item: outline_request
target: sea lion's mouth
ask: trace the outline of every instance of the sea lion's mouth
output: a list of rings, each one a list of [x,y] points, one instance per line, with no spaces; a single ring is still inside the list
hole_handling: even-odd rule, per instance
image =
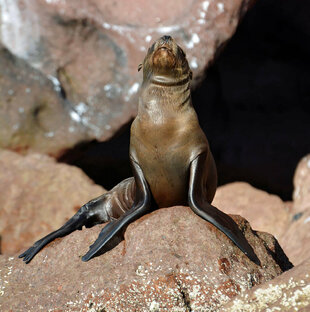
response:
[[[168,45],[162,45],[158,46],[156,50],[155,49],[154,54],[159,53],[164,53],[162,54],[168,53],[172,55],[174,55],[172,47],[171,47]]]
[[[171,48],[166,46],[161,46],[157,49],[160,50],[166,50],[172,52]]]

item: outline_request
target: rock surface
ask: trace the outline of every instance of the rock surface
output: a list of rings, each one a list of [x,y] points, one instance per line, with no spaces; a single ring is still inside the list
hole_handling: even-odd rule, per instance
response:
[[[86,263],[80,261],[80,256],[86,253],[88,247],[96,238],[102,226],[75,232],[64,238],[55,241],[45,248],[27,265],[15,257],[0,256],[0,277],[0,310],[63,311],[96,311],[102,309],[106,311],[204,311],[210,309],[216,309],[241,292],[254,286],[270,280],[291,267],[274,238],[270,234],[252,232],[248,223],[242,218],[237,216],[233,217],[254,249],[261,262],[261,267],[254,264],[222,233],[213,226],[196,215],[187,207],[173,207],[158,210],[141,218],[129,226],[125,234],[125,240],[112,250]]]
[[[291,206],[291,218],[285,230],[279,238],[279,242],[292,262],[297,265],[310,258],[310,216],[310,154],[301,159],[296,169],[294,177],[294,185],[293,202]]]
[[[267,283],[254,287],[250,290],[244,292],[220,309],[221,312],[248,312],[253,311],[257,312],[266,311],[285,311],[289,312],[294,311],[303,311],[305,312],[310,310],[310,258],[301,264],[286,272]]]
[[[275,237],[279,238],[286,230],[291,219],[291,215],[283,201],[279,197],[257,189],[247,183],[241,182],[235,182],[219,187],[218,188],[212,204],[228,214],[237,214],[242,216],[248,220],[254,230],[263,231],[273,234]]]
[[[279,237],[279,241],[285,252],[294,265],[298,265],[310,257],[310,209],[307,209],[303,214],[298,220],[292,220],[285,232]]]
[[[141,77],[137,71],[137,66],[141,62],[150,43],[164,34],[171,34],[185,49],[196,80],[199,81],[206,68],[225,43],[234,33],[239,21],[253,1],[247,0],[234,0],[196,1],[192,0],[172,1],[157,0],[150,3],[142,1],[129,2],[123,0],[111,1],[88,0],[80,2],[70,1],[15,0],[0,2],[1,42],[13,55],[23,59],[53,81],[56,89],[54,97],[60,96],[65,100],[65,109],[60,109],[59,114],[67,121],[63,126],[64,136],[70,138],[66,147],[75,145],[80,136],[89,139],[106,140],[112,136],[119,128],[136,114],[137,94]],[[54,133],[58,128],[58,124],[43,118],[39,123],[47,133]],[[63,146],[57,147],[56,138],[46,137],[49,145],[48,152],[57,155],[63,151]],[[11,131],[2,141],[9,142],[2,146],[18,149],[19,144],[11,145]],[[45,148],[28,142],[27,147],[42,152],[46,152]],[[14,96],[20,104],[24,95],[21,91]],[[8,111],[16,120],[18,112],[13,109]],[[75,124],[74,128],[67,125],[69,117]],[[24,77],[24,84],[28,84],[28,80]],[[4,98],[9,90],[4,90]],[[19,106],[26,111],[27,107]],[[14,70],[19,70],[18,64]],[[30,125],[31,130],[36,126]],[[43,146],[48,143],[42,142]]]
[[[294,177],[294,186],[293,199],[294,203],[293,208],[293,213],[297,214],[306,210],[310,208],[310,154],[301,159],[296,169]]]
[[[69,109],[68,102],[61,98],[50,80],[43,74],[39,71],[33,68],[25,61],[13,55],[5,48],[0,43],[0,148],[9,148],[18,152],[23,153],[39,150],[44,153],[57,156],[77,142],[88,139],[86,133],[68,114]]]
[[[81,206],[89,200],[103,193],[105,189],[95,184],[79,169],[75,167],[62,164],[57,164],[54,159],[47,156],[36,154],[24,156],[0,149],[0,222],[1,252],[7,254],[13,254],[32,244],[38,239],[64,224],[77,210]]]

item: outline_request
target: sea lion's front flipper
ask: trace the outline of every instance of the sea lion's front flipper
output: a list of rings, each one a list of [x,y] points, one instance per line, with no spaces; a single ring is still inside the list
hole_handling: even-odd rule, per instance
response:
[[[189,192],[188,197],[189,205],[194,212],[201,217],[215,226],[230,238],[248,258],[258,265],[260,265],[260,261],[254,252],[253,248],[250,245],[237,225],[232,218],[207,202],[206,197],[206,191],[204,178],[204,173],[207,153],[201,154],[191,162],[190,169]]]
[[[112,221],[103,228],[96,241],[91,245],[89,250],[82,258],[83,261],[88,261],[100,252],[110,240],[123,231],[126,226],[148,212],[151,206],[151,193],[148,185],[145,179],[141,168],[138,163],[131,159],[131,163],[134,175],[136,186],[136,190],[134,203],[131,209],[127,211],[120,217],[116,220]]]

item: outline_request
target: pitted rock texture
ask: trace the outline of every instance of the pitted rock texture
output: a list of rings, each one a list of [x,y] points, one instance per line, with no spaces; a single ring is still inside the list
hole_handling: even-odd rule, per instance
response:
[[[137,72],[138,63],[141,63],[150,44],[162,35],[172,35],[187,53],[190,65],[194,72],[195,82],[200,81],[206,68],[225,43],[234,33],[239,21],[253,1],[247,0],[216,0],[212,1],[196,0],[169,1],[159,0],[149,2],[141,1],[129,2],[124,0],[110,1],[89,0],[76,2],[72,1],[15,0],[0,2],[1,42],[13,55],[25,60],[33,67],[40,71],[54,83],[56,89],[54,97],[60,96],[65,102],[66,108],[59,112],[62,118],[71,118],[76,127],[71,127],[65,124],[65,133],[70,129],[69,137],[74,136],[71,131],[81,132],[88,139],[107,140],[136,114],[139,84],[142,76]],[[43,120],[40,125],[50,133],[55,132],[58,128],[57,124]],[[49,153],[58,154],[63,150],[55,143],[55,147],[49,149]],[[47,152],[39,146],[32,146],[28,147],[38,151]],[[71,139],[71,147],[77,140]],[[23,97],[23,94],[17,93],[16,97]],[[55,139],[48,137],[49,142]],[[23,77],[27,85],[27,77]],[[14,109],[11,114],[16,114]],[[5,95],[8,90],[4,90]]]
[[[274,238],[270,234],[253,232],[247,222],[239,216],[233,217],[254,249],[261,262],[261,268],[253,263],[221,232],[212,225],[194,214],[189,207],[178,206],[156,210],[129,225],[125,233],[125,240],[112,250],[85,263],[80,260],[81,256],[86,253],[90,244],[97,238],[102,226],[75,232],[68,236],[57,240],[46,247],[27,265],[15,257],[0,256],[0,297],[0,309],[5,311],[11,309],[15,311],[23,310],[40,311],[177,311],[214,311],[240,293],[256,285],[269,281],[291,267],[288,261]]]
[[[250,290],[242,293],[226,305],[219,310],[222,312],[245,312],[280,311],[286,312],[297,311],[303,311],[305,312],[310,310],[310,259],[306,259],[308,260],[277,277],[273,280],[267,283],[254,287]]]
[[[242,216],[248,220],[254,230],[263,231],[273,234],[275,237],[279,238],[286,230],[291,220],[291,214],[287,207],[287,205],[277,196],[255,188],[250,185],[250,184],[242,182],[237,182],[218,187],[215,197],[212,204],[228,214],[237,214]]]
[[[38,239],[64,224],[77,210],[81,206],[89,200],[104,193],[104,188],[94,184],[79,168],[62,164],[57,164],[54,159],[44,155],[35,154],[24,156],[8,151],[0,150],[0,233],[1,239],[1,253],[6,254],[15,254],[33,243]]]

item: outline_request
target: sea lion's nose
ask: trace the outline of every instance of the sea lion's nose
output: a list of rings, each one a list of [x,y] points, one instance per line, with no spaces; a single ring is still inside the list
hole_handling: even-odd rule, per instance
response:
[[[162,37],[162,39],[164,42],[168,42],[172,40],[172,37],[168,35],[166,35]]]

